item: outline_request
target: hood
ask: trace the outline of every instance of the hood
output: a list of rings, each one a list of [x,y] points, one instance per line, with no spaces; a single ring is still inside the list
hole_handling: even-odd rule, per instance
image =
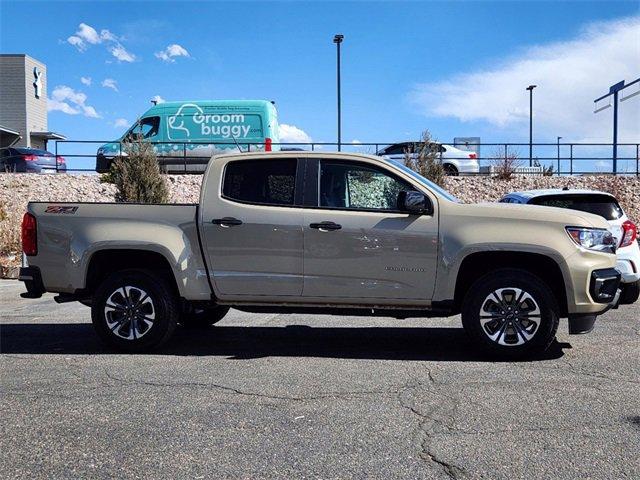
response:
[[[480,203],[478,204],[456,204],[465,209],[464,214],[467,216],[480,217],[487,217],[518,220],[533,221],[539,221],[557,223],[567,226],[589,227],[607,229],[611,228],[609,224],[604,218],[597,215],[578,211],[560,208],[534,205],[511,204],[501,203]]]

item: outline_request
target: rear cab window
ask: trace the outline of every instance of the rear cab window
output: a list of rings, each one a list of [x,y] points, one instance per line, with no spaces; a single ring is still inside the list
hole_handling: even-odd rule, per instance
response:
[[[293,159],[245,160],[231,161],[226,165],[223,180],[222,197],[230,200],[249,204],[279,206],[294,206],[297,165],[297,159]]]
[[[559,195],[549,195],[536,197],[530,200],[529,204],[562,208],[575,210],[595,214],[605,218],[606,220],[611,221],[623,218],[624,212],[615,198],[607,195],[597,194],[561,194]]]

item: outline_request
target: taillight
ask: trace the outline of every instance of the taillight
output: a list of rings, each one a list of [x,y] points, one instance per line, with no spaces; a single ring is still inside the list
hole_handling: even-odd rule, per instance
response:
[[[623,237],[621,242],[620,247],[625,247],[633,244],[633,243],[637,238],[637,226],[632,222],[627,220],[622,224],[623,232]]]
[[[469,153],[469,158],[472,159],[477,159],[477,155],[474,151],[474,153]]]
[[[31,213],[25,213],[22,222],[22,248],[24,253],[29,256],[33,256],[37,255],[37,224],[36,219]]]
[[[35,155],[24,155],[23,158],[26,161],[37,161],[38,159],[39,158]]]
[[[62,156],[57,156],[56,159],[58,164],[65,164],[66,162],[65,158]]]
[[[269,152],[272,151],[272,139],[270,138],[265,138],[265,151]]]

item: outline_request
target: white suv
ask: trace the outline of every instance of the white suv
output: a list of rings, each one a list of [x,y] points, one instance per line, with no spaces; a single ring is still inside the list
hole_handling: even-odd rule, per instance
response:
[[[631,222],[615,197],[607,192],[591,190],[569,189],[548,189],[509,193],[499,201],[505,203],[528,204],[572,209],[596,214],[605,218],[609,223],[611,233],[618,239],[617,260],[616,268],[622,275],[622,287],[621,304],[635,303],[640,295],[640,248],[638,242],[637,226]]]
[[[438,156],[442,163],[446,173],[449,175],[468,174],[479,174],[479,165],[476,153],[459,149],[450,145],[442,144],[433,142],[429,146],[437,152]],[[416,156],[421,142],[402,142],[390,145],[378,151],[376,154],[384,158],[399,161],[403,163],[407,155]]]

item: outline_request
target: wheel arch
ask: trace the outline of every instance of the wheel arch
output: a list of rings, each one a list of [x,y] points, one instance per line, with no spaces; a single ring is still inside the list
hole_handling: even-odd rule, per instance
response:
[[[567,298],[567,292],[565,278],[562,269],[555,259],[543,254],[517,251],[495,251],[491,252],[481,252],[471,253],[463,259],[458,270],[455,286],[454,301],[455,308],[459,312],[466,293],[475,281],[491,271],[507,268],[524,270],[536,276],[546,283],[556,299],[559,310],[559,316],[564,317],[568,315]]]

